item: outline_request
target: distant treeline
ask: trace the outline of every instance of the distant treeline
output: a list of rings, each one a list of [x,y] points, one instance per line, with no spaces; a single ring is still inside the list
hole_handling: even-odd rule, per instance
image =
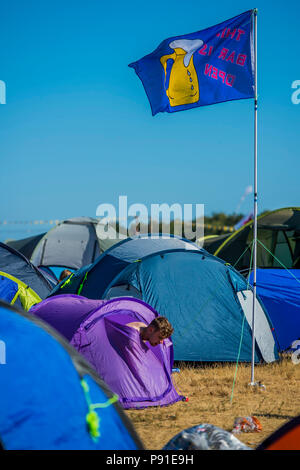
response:
[[[162,222],[154,221],[149,220],[148,224],[139,222],[137,219],[128,229],[128,235],[133,235],[136,233],[169,233],[187,237],[187,233],[196,233],[196,219],[184,226],[182,222],[177,220],[171,220],[169,225]],[[209,216],[204,216],[204,236],[211,235],[220,235],[232,232],[235,230],[235,225],[246,215],[241,213],[237,214],[238,213],[227,214],[223,212],[214,212]],[[126,229],[117,223],[116,229],[125,234]],[[266,210],[262,213],[268,212]]]

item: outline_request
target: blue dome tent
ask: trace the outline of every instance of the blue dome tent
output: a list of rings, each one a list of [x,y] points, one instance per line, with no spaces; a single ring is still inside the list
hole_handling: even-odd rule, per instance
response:
[[[7,304],[0,301],[1,361],[0,441],[3,448],[9,450],[95,450],[100,449],[129,450],[142,449],[143,445],[135,432],[131,423],[125,415],[117,402],[117,398],[89,365],[57,332],[37,318],[26,313],[20,313]]]
[[[162,252],[165,250],[196,250],[198,253],[201,249],[195,244],[176,236],[166,235],[155,236],[141,235],[141,236],[129,238],[121,241],[108,249],[101,255],[93,263],[83,267],[70,275],[66,281],[56,286],[48,296],[52,295],[72,293],[84,296],[88,298],[101,299],[108,285],[123,269],[145,257]]]
[[[76,272],[54,289],[50,295],[72,293],[95,299],[106,299],[114,297],[131,296],[142,299],[161,315],[167,317],[174,327],[173,341],[174,347],[174,360],[179,361],[236,361],[242,335],[242,344],[239,361],[250,362],[252,351],[252,289],[244,278],[233,268],[194,244],[178,237],[145,235],[124,240],[108,250],[92,264]],[[269,319],[260,301],[256,300],[256,311],[255,336],[256,340],[255,357],[256,362],[264,361],[271,362],[279,358]]]
[[[257,294],[262,301],[267,310],[275,329],[280,351],[284,351],[288,349],[294,341],[300,339],[300,269],[273,269],[269,268],[267,269],[257,269]],[[253,283],[253,272],[250,273],[250,282]]]

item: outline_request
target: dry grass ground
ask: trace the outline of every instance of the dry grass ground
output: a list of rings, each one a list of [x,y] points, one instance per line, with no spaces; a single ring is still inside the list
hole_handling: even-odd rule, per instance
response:
[[[189,402],[181,402],[165,407],[140,410],[130,410],[126,412],[132,421],[146,448],[150,450],[161,449],[175,435],[182,430],[201,423],[209,423],[228,431],[232,431],[235,417],[256,415],[262,425],[262,431],[258,433],[237,433],[236,437],[250,447],[254,448],[283,424],[292,418],[300,414],[300,365],[293,364],[290,358],[286,357],[281,362],[255,366],[255,381],[260,381],[265,385],[266,389],[250,386],[251,368],[249,364],[239,364],[233,389],[236,365],[216,365],[208,367],[194,367],[179,363],[180,373],[173,373],[173,380],[178,393],[188,397]]]

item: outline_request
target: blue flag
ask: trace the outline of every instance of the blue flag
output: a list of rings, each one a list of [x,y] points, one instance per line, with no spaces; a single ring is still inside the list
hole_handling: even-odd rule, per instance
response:
[[[252,27],[254,10],[250,10],[231,19],[201,31],[181,36],[174,36],[163,41],[154,52],[133,63],[129,64],[135,71],[142,82],[150,103],[153,115],[162,112],[175,112],[221,102],[254,97],[254,56]]]

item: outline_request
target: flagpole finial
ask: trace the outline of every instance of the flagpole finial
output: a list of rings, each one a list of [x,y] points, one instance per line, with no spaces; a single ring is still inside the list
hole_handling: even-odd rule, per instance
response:
[[[256,7],[253,11],[256,16],[258,14],[258,10]]]

